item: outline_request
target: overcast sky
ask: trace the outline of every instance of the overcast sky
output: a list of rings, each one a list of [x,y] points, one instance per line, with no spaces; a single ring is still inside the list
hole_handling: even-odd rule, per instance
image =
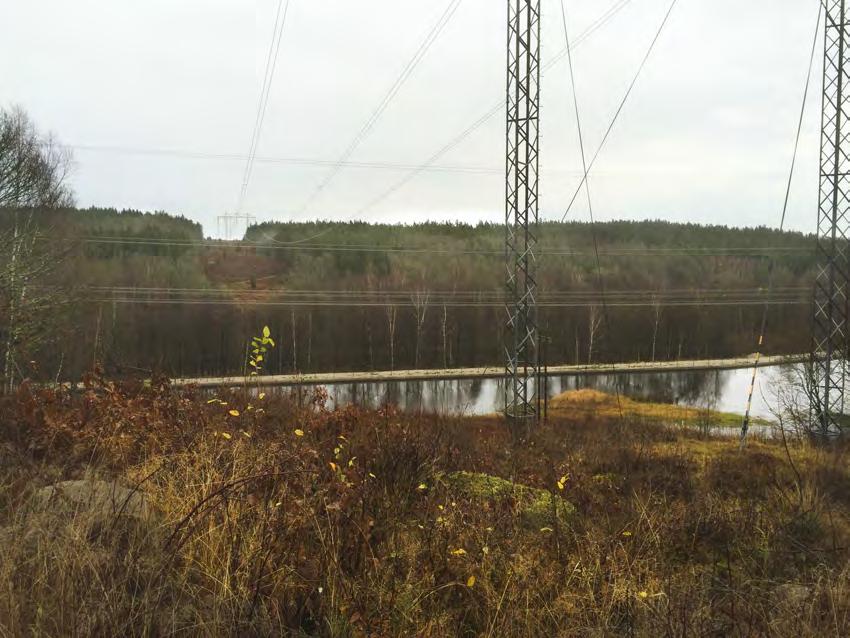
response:
[[[201,221],[208,235],[216,235],[216,216],[236,208],[252,132],[278,0],[0,0],[0,106],[21,105],[40,126],[76,148],[72,180],[80,204],[170,211]],[[814,0],[679,0],[656,48],[591,176],[591,191],[596,219],[660,219],[749,226],[778,225],[818,6]],[[336,161],[347,147],[449,4],[449,0],[291,0],[257,157]],[[504,113],[499,112],[436,163],[490,169],[482,172],[423,172],[374,206],[369,205],[410,170],[346,167],[305,210],[304,204],[330,168],[290,163],[257,161],[243,209],[263,220],[323,218],[407,222],[427,220],[498,220],[503,218]],[[350,160],[363,163],[420,165],[504,98],[506,21],[505,0],[462,0],[457,12]],[[633,0],[575,49],[574,64],[587,152],[596,148],[671,0]],[[542,80],[541,217],[558,220],[579,181],[581,165],[566,58],[546,70]],[[815,230],[822,44],[819,45],[787,227],[808,231]],[[541,0],[544,20],[542,50],[544,65],[565,46],[559,0]],[[614,0],[567,0],[569,27],[574,38],[618,2]],[[226,159],[140,154],[149,149],[232,156]],[[589,210],[582,198],[570,218],[586,221]],[[80,147],[119,147],[132,153]]]

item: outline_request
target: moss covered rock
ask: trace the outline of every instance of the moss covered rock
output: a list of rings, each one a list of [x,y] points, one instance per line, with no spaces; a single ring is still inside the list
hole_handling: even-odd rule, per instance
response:
[[[515,483],[496,476],[462,471],[443,474],[439,478],[446,486],[470,500],[512,502],[524,526],[538,530],[542,528],[567,525],[575,513],[575,509],[573,505],[559,496],[548,491]]]

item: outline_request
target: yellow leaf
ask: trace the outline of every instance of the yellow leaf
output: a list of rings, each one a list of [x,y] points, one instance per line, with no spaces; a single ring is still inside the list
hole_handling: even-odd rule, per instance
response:
[[[471,588],[475,585],[476,579],[474,575],[470,575],[467,581],[467,587]]]
[[[227,440],[229,440],[232,438],[230,434],[222,431],[221,436]]]
[[[540,532],[546,533],[550,533],[554,531],[551,527],[544,527],[540,529]]]
[[[270,330],[268,326],[264,326],[263,331],[263,336],[266,338],[270,337]]]
[[[466,554],[466,552],[463,548],[459,548],[459,549],[454,550],[450,553],[455,556],[461,556]]]
[[[488,555],[489,553],[489,547],[487,546],[483,546],[482,548],[482,552],[484,555]]]
[[[630,531],[626,531],[622,532],[622,534],[623,537],[630,537],[632,536],[632,532]]]
[[[564,483],[559,480],[557,483],[557,486],[559,490],[564,490],[565,485],[564,484]]]
[[[219,402],[219,399],[215,398],[210,400],[209,400],[205,403],[210,404]]]
[[[303,430],[299,429],[295,429],[297,430],[294,430],[294,434],[298,437],[303,437],[304,435],[304,434]]]
[[[245,436],[247,438],[251,438],[251,434],[245,431],[242,431],[243,436]]]
[[[263,400],[265,398],[266,394],[266,393],[262,392],[264,393],[260,393],[258,397],[259,400]]]
[[[240,416],[240,414],[238,410],[233,409],[229,411],[229,414],[234,417],[236,417]]]
[[[643,599],[646,599],[649,595],[647,591],[640,591],[638,594],[639,597]]]
[[[332,471],[336,472],[338,467],[335,463],[331,462],[330,461],[329,465],[332,470]]]
[[[421,491],[425,490],[427,489],[427,485],[423,483],[422,483],[418,485],[417,489]]]
[[[368,475],[373,479],[377,479],[376,475],[371,472],[369,472]]]

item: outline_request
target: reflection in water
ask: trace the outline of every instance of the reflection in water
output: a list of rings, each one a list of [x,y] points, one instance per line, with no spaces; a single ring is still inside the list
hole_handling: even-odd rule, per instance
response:
[[[547,382],[549,396],[553,397],[565,391],[588,388],[610,393],[618,392],[625,396],[639,400],[677,404],[739,414],[744,412],[752,369],[735,370],[689,371],[674,371],[659,373],[631,373],[579,376],[573,375],[550,377]],[[440,380],[327,385],[331,408],[354,404],[370,407],[393,404],[406,411],[419,411],[431,413],[478,415],[495,413],[501,409],[503,398],[503,382],[499,379],[474,379],[470,380]],[[773,420],[777,391],[784,369],[786,376],[795,366],[778,366],[761,369],[753,398],[752,417]]]

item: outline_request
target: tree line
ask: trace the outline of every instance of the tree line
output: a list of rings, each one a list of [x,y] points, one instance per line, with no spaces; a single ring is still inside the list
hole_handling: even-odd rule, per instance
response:
[[[68,158],[18,110],[0,117],[0,330],[6,387],[27,376],[74,380],[97,364],[113,375],[147,375],[158,371],[177,376],[238,374],[244,369],[246,339],[268,324],[279,345],[265,369],[270,373],[498,365],[504,360],[504,228],[498,224],[429,223],[412,225],[324,222],[266,223],[251,227],[241,242],[205,241],[200,224],[168,213],[75,208],[66,177]],[[813,236],[762,228],[743,229],[652,221],[599,223],[544,223],[539,227],[539,323],[550,364],[722,357],[749,354],[755,350],[771,262],[777,305],[771,305],[765,347],[769,354],[807,351],[810,302],[815,263]]]

